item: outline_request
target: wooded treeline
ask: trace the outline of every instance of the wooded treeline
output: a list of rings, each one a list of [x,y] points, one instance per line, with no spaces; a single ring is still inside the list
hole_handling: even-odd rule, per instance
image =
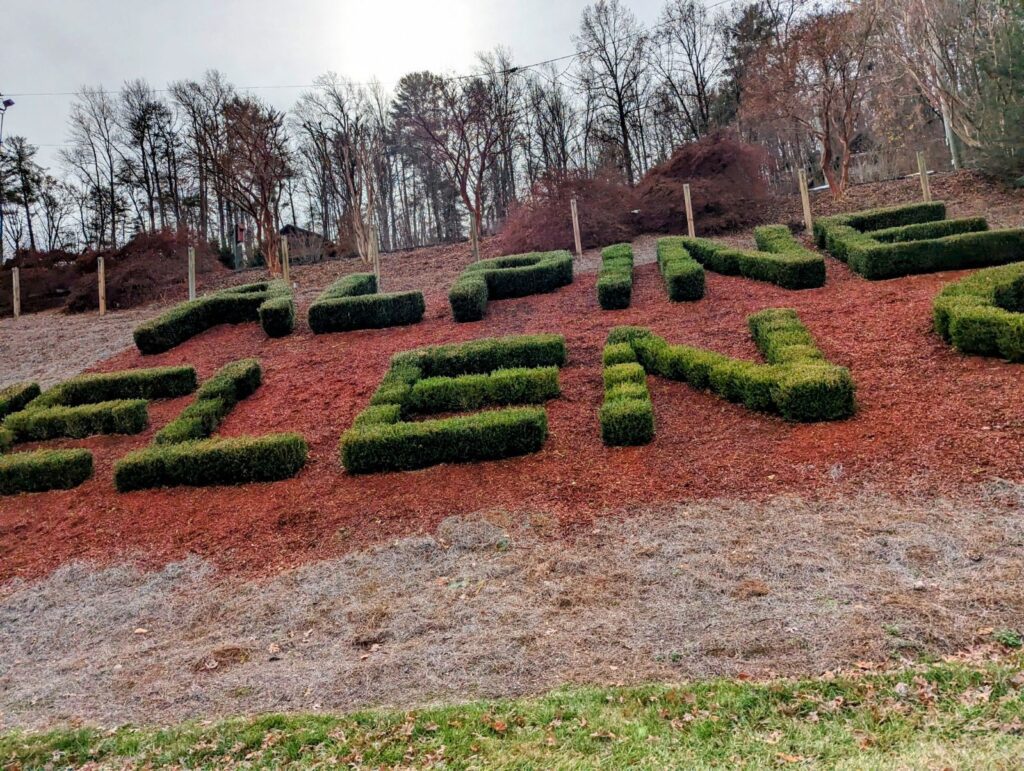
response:
[[[853,0],[822,5],[806,0],[763,0],[725,4],[668,0],[656,22],[642,26],[624,0],[599,0],[584,10],[574,37],[575,56],[522,68],[505,48],[480,55],[472,73],[456,76],[421,71],[403,76],[394,89],[355,83],[333,73],[322,75],[286,113],[232,85],[224,74],[211,70],[200,80],[177,81],[158,91],[142,80],[127,81],[118,92],[82,87],[71,109],[61,169],[43,170],[29,138],[9,136],[0,159],[0,203],[4,208],[3,257],[18,251],[117,247],[140,231],[182,227],[219,248],[230,248],[241,226],[270,270],[277,270],[277,232],[287,223],[323,234],[343,251],[391,250],[468,238],[496,230],[512,203],[526,197],[538,181],[612,168],[631,184],[678,146],[723,129],[768,149],[770,174],[807,168],[840,196],[849,182],[852,158],[929,134],[944,137],[953,167],[971,163],[1014,178],[1024,172],[1024,7],[1018,0]]]

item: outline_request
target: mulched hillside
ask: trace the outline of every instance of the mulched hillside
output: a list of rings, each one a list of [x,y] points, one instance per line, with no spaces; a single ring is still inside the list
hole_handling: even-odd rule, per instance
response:
[[[130,349],[103,363],[102,370],[182,363],[195,364],[203,378],[233,359],[257,355],[265,369],[265,385],[236,409],[219,432],[224,435],[298,430],[310,441],[311,461],[296,479],[269,485],[116,494],[112,482],[112,464],[129,450],[142,446],[188,402],[187,398],[151,405],[152,428],[142,435],[47,444],[90,447],[96,455],[97,475],[77,490],[0,500],[0,579],[39,575],[74,557],[106,561],[133,554],[149,566],[197,552],[232,572],[266,573],[400,535],[433,528],[446,516],[496,510],[545,514],[558,520],[565,535],[587,528],[603,513],[662,502],[717,497],[761,498],[780,493],[837,494],[869,484],[888,491],[946,492],[968,482],[994,477],[1019,478],[1024,445],[1023,383],[1019,366],[955,353],[930,331],[931,300],[941,287],[964,274],[945,273],[870,284],[829,258],[828,283],[823,289],[792,293],[769,284],[708,273],[708,296],[698,303],[670,304],[654,265],[638,268],[632,308],[617,312],[600,312],[591,273],[555,294],[491,303],[484,322],[453,324],[444,294],[430,292],[426,321],[413,327],[312,337],[303,321],[293,336],[269,341],[257,325],[216,328],[165,354],[146,358]],[[501,462],[431,468],[420,472],[353,477],[341,470],[336,453],[337,439],[369,401],[393,353],[423,345],[530,332],[561,332],[567,337],[571,361],[561,375],[563,397],[548,404],[552,437],[540,454]],[[830,360],[850,367],[858,387],[860,414],[842,423],[794,425],[747,410],[681,384],[650,379],[658,434],[651,446],[611,450],[601,444],[597,418],[602,396],[601,350],[609,328],[621,324],[644,324],[673,342],[696,344],[735,356],[757,356],[744,324],[746,316],[765,307],[795,307]]]

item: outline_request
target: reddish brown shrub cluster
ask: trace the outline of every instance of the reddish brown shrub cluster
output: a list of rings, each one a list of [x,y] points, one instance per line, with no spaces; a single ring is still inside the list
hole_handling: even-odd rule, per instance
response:
[[[537,183],[528,199],[512,207],[499,235],[501,250],[505,253],[574,248],[571,215],[571,199],[576,196],[580,211],[581,239],[585,248],[602,246],[630,239],[636,231],[636,195],[614,171],[603,171],[590,178],[578,173],[547,176]]]
[[[667,160],[651,169],[635,189],[628,187],[616,171],[603,171],[592,177],[575,174],[547,177],[537,184],[528,199],[511,210],[499,235],[503,253],[570,248],[574,246],[569,201],[575,195],[579,203],[583,247],[598,247],[626,240],[641,232],[685,232],[686,226],[683,186],[690,183],[697,229],[703,235],[741,228],[763,221],[769,193],[760,172],[767,157],[762,149],[720,133],[683,146]]]
[[[746,227],[760,222],[769,193],[760,171],[768,159],[762,148],[741,142],[725,134],[716,134],[681,147],[669,158],[649,171],[636,188],[640,202],[639,224],[644,232],[680,232],[686,229],[683,185],[690,184],[696,227],[702,236]]]
[[[168,293],[179,290],[187,282],[187,255],[188,241],[185,234],[168,230],[136,235],[129,243],[117,250],[88,251],[78,256],[64,251],[20,253],[15,259],[5,263],[0,271],[0,314],[10,314],[12,310],[11,267],[18,266],[20,273],[22,311],[28,313],[59,307],[74,313],[98,308],[97,271],[97,258],[102,255],[105,261],[107,304],[110,309],[128,308],[163,298]],[[224,269],[208,245],[199,243],[196,247],[197,275]]]

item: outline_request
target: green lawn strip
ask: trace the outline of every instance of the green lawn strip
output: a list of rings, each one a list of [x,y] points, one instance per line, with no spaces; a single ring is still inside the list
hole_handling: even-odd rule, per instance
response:
[[[1024,754],[1024,697],[1021,690],[1021,658],[1017,657],[976,667],[954,663],[933,664],[891,674],[763,682],[721,680],[683,685],[559,690],[541,698],[471,704],[406,711],[366,711],[344,716],[303,715],[221,720],[210,724],[188,723],[167,728],[67,729],[38,734],[15,732],[0,735],[0,764],[23,768],[80,766],[91,762],[110,768],[128,765],[151,767],[225,768],[240,763],[249,768],[353,766],[357,767],[532,768],[763,768],[795,764],[844,768],[913,767],[1011,767]]]

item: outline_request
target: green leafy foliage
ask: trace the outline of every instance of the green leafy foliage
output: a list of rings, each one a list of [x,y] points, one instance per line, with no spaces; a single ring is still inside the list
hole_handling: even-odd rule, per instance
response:
[[[115,464],[115,486],[122,492],[168,486],[198,486],[231,485],[284,480],[295,475],[304,467],[308,454],[307,442],[298,434],[273,434],[259,437],[216,438],[152,446],[131,453]]]
[[[431,347],[397,354],[367,409],[357,417],[352,427],[341,437],[340,452],[343,465],[351,473],[406,470],[448,462],[467,462],[496,459],[538,451],[547,439],[547,420],[544,408],[511,407],[507,405],[538,405],[560,395],[557,370],[566,362],[565,338],[553,335],[527,336],[480,340],[459,344]],[[504,405],[507,409],[433,420],[412,420],[418,416]]]
[[[880,280],[914,274],[997,265],[1024,260],[1024,229],[987,230],[987,224],[978,220],[945,221],[945,204],[939,202],[917,204],[823,218],[815,222],[815,237],[818,244],[839,259],[845,261],[853,271],[871,280]],[[937,233],[953,233],[935,238]]]
[[[804,248],[785,225],[772,225],[755,228],[755,235],[758,251],[743,251],[708,239],[696,238],[681,238],[682,244],[694,258],[708,270],[727,275],[739,275],[749,278],[776,284],[788,289],[806,289],[824,286],[826,276],[824,259],[821,255]]]
[[[364,329],[372,329],[420,323],[425,312],[425,301],[421,292],[408,292],[385,294],[378,294],[377,280],[375,274],[353,274],[342,278],[332,284],[310,307],[308,317],[311,330],[317,334]]]
[[[611,331],[606,348],[606,367],[604,373],[606,396],[601,419],[603,435],[619,438],[623,432],[605,428],[605,412],[612,421],[625,408],[607,409],[609,404],[621,399],[640,401],[650,400],[646,393],[629,389],[617,392],[627,384],[631,386],[644,382],[645,373],[685,382],[697,388],[708,389],[730,401],[741,403],[752,410],[776,413],[789,420],[807,422],[839,420],[851,416],[855,410],[855,386],[848,370],[828,362],[795,312],[790,309],[771,309],[752,315],[747,321],[754,340],[767,363],[761,364],[731,358],[715,352],[683,345],[671,345],[648,330],[637,327],[620,327]],[[624,356],[618,352],[625,344],[631,348],[638,363],[615,363]],[[642,411],[636,406],[634,413],[638,417]]]
[[[436,377],[421,379],[414,384],[404,405],[409,412],[419,414],[478,410],[486,406],[521,404],[541,404],[560,395],[557,366],[531,368],[500,369],[488,374],[474,374],[455,377]]]
[[[1000,356],[1012,362],[1024,362],[1024,262],[980,271],[943,289],[933,303],[933,318],[936,331],[958,350],[964,353],[988,356]]]
[[[977,217],[960,219],[941,220],[876,230],[867,233],[870,237],[879,242],[888,243],[933,239],[966,233],[988,231],[988,224],[985,218]]]
[[[436,705],[420,709],[366,710],[350,714],[278,714],[187,722],[171,726],[126,725],[118,728],[63,726],[50,731],[11,731],[0,735],[0,763],[11,768],[219,768],[302,769],[346,767],[385,768],[588,769],[708,769],[829,768],[856,769],[1015,768],[1024,754],[1024,737],[1016,728],[1024,717],[1024,704],[1018,688],[1021,656],[1017,653],[975,664],[951,661],[856,675],[830,673],[821,678],[718,679],[622,688],[563,688],[535,698]]]
[[[705,288],[704,268],[692,256],[684,245],[684,239],[679,237],[660,238],[657,244],[657,261],[670,300],[677,302],[699,300],[704,296]]]
[[[42,441],[64,437],[73,438],[83,438],[98,434],[138,434],[148,426],[148,402],[143,399],[109,401],[70,407],[61,406],[26,410],[7,417],[3,427],[12,433],[16,442]]]
[[[41,441],[62,437],[81,438],[97,434],[134,434],[143,431],[148,424],[147,402],[152,399],[171,398],[191,393],[196,387],[196,372],[191,366],[178,366],[84,375],[67,380],[36,397],[20,411],[7,416],[3,425],[16,442]]]
[[[93,473],[93,458],[91,453],[83,449],[71,449],[69,450],[42,450],[0,456],[0,495],[4,495],[74,488],[91,477]]]
[[[196,389],[196,373],[192,367],[180,366],[83,375],[70,379],[40,394],[37,386],[20,387],[15,393],[15,401],[23,405],[23,409],[7,415],[0,430],[0,453],[7,453],[18,442],[42,441],[58,438],[83,438],[97,434],[137,434],[148,426],[148,400],[181,396]],[[73,488],[92,475],[92,454],[85,450],[40,451],[7,455],[0,458],[0,494]]]
[[[170,366],[114,372],[80,375],[65,381],[47,390],[27,405],[27,410],[58,406],[75,406],[105,401],[125,399],[141,399],[150,400],[185,396],[197,389],[197,374],[192,366]]]
[[[602,266],[597,281],[597,290],[599,303],[603,310],[611,310],[628,308],[631,302],[633,278],[634,257],[631,245],[623,243],[605,248],[602,252]]]
[[[449,298],[455,320],[459,322],[477,321],[484,317],[489,300],[514,298],[554,291],[573,282],[573,259],[567,251],[554,252],[534,253],[482,260],[472,264],[464,271],[449,292]]]
[[[485,461],[511,457],[539,451],[547,440],[547,413],[542,407],[520,407],[437,420],[361,425],[345,433],[340,446],[342,463],[351,474],[417,469],[441,463]]]
[[[155,354],[170,350],[204,331],[221,324],[239,324],[259,321],[269,337],[280,337],[290,334],[294,327],[295,309],[291,289],[283,281],[268,281],[228,288],[178,305],[156,318],[142,324],[134,330],[135,343],[142,354]]]
[[[0,421],[8,415],[21,410],[42,393],[37,383],[19,383],[0,389]]]
[[[646,371],[636,360],[636,356],[629,342],[610,343],[605,346],[603,357],[604,363],[603,379],[605,388],[604,403],[598,413],[603,442],[609,446],[632,446],[648,444],[654,437],[654,419],[653,408],[646,382]]]
[[[156,434],[155,439],[156,444],[170,444],[206,438],[212,435],[223,420],[239,402],[254,393],[262,381],[262,372],[258,359],[245,359],[228,364],[202,385],[197,392],[195,402],[187,407],[179,416]]]

